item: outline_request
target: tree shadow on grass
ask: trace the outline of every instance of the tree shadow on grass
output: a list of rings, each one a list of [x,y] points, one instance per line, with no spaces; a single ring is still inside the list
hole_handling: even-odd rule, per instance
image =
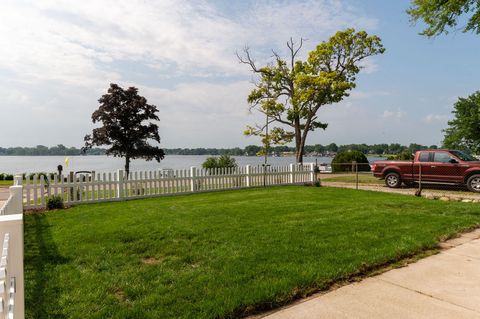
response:
[[[67,315],[62,313],[62,308],[58,303],[58,297],[61,292],[56,266],[67,263],[69,259],[61,256],[51,234],[50,227],[45,214],[35,214],[27,217],[24,225],[25,229],[25,294],[26,318],[38,319],[45,318],[67,318]]]

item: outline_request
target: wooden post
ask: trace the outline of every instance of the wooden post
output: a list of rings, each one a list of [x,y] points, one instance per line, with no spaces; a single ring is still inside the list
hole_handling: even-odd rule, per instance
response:
[[[289,184],[294,184],[295,179],[294,176],[294,165],[292,162],[289,166]]]
[[[246,165],[246,187],[251,187],[251,182],[250,177],[251,167],[250,165]]]
[[[124,193],[124,171],[122,170],[117,170],[117,198],[122,199],[120,198],[124,198],[125,194]]]
[[[311,163],[309,164],[310,168],[310,180],[312,184],[315,183],[315,169],[316,165],[313,163]]]
[[[197,189],[196,180],[197,172],[196,167],[192,167],[191,166],[190,171],[191,188],[190,190],[191,192],[195,192]]]
[[[14,184],[15,186],[19,185],[22,185],[22,175],[15,175],[14,178]]]
[[[23,212],[23,186],[19,185],[9,186],[10,197],[11,195],[11,201],[8,206],[8,214],[22,214]]]
[[[73,202],[74,200],[74,191],[75,191],[73,186],[72,186],[74,179],[74,173],[75,172],[71,171],[69,173],[68,181],[67,181],[70,185],[70,189],[69,187],[70,193],[69,202]]]

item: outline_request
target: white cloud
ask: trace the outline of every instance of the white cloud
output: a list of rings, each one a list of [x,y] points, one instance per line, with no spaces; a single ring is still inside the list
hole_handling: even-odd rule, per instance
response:
[[[367,99],[373,97],[380,97],[389,96],[393,93],[386,91],[380,91],[376,90],[372,91],[367,91],[356,89],[354,89],[350,94],[350,99]]]
[[[129,0],[78,1],[60,0],[29,1],[19,0],[3,0],[0,12],[0,85],[0,93],[6,93],[8,103],[0,105],[3,110],[8,109],[10,116],[21,119],[24,129],[21,136],[8,136],[13,124],[0,127],[0,145],[81,144],[84,135],[91,129],[90,116],[97,104],[97,100],[111,81],[140,87],[140,93],[159,106],[161,112],[164,140],[172,145],[236,145],[242,143],[241,134],[245,124],[255,122],[256,116],[247,116],[246,97],[252,85],[242,79],[247,79],[248,69],[236,60],[235,51],[248,43],[260,62],[270,58],[272,48],[282,52],[290,36],[307,38],[305,53],[334,32],[347,27],[371,30],[376,28],[377,21],[340,1],[328,0],[282,1],[253,1],[242,10],[226,13],[209,1],[163,0],[159,1]],[[134,81],[134,74],[144,72],[154,79],[140,83]],[[57,122],[57,127],[45,126],[53,119]],[[134,71],[123,66],[124,62],[133,64]],[[375,69],[375,63],[370,60],[368,69]]]
[[[52,79],[80,85],[90,84],[94,87],[108,79],[116,79],[120,76],[102,65],[118,60],[142,61],[161,70],[167,66],[173,66],[177,72],[208,74],[228,74],[246,71],[235,59],[233,52],[248,42],[254,47],[271,48],[282,47],[290,36],[310,38],[312,46],[335,30],[351,25],[363,28],[374,28],[376,20],[358,17],[352,8],[346,8],[340,1],[303,1],[259,2],[247,12],[238,14],[236,18],[227,18],[211,4],[205,1],[192,2],[171,0],[155,1],[115,1],[111,0],[101,1],[50,1],[28,2],[14,0],[4,3],[0,12],[0,29],[4,43],[0,57],[0,68],[8,69],[29,79]]]
[[[439,114],[428,114],[428,115],[424,117],[423,121],[428,124],[437,123],[446,123],[450,118],[450,116],[449,115]]]
[[[401,119],[405,117],[406,113],[398,109],[399,110],[395,111],[385,110],[381,116],[381,118],[386,119],[397,119],[397,120]]]

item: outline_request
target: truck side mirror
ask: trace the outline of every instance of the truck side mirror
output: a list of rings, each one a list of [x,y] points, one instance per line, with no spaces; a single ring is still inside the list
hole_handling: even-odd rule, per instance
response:
[[[451,158],[449,161],[449,163],[453,164],[457,164],[459,162],[455,159]]]

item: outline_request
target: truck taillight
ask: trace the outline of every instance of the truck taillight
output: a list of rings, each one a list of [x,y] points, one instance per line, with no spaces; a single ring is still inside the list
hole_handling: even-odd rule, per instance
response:
[[[374,171],[375,171],[376,165],[377,164],[372,164],[371,166],[371,170]]]

